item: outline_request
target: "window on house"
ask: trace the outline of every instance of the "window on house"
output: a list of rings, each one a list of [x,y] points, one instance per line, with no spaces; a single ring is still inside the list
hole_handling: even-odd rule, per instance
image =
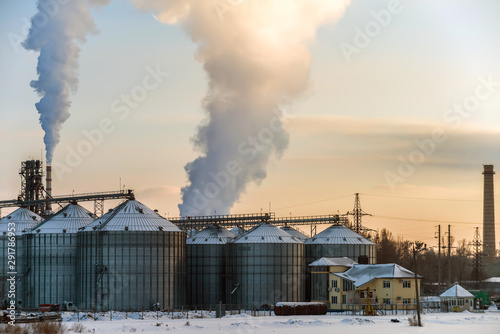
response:
[[[411,288],[411,281],[405,281],[407,280],[403,281],[403,288]]]
[[[403,298],[403,304],[411,304],[411,298]]]
[[[342,304],[346,304],[347,302],[347,300],[346,295],[342,295]]]
[[[386,288],[390,288],[390,281],[384,281],[383,283],[383,287]]]
[[[330,303],[335,304],[339,303],[338,302],[338,297],[336,296],[332,296],[332,302]]]
[[[384,298],[383,300],[383,304],[391,304],[391,299],[387,298]]]
[[[337,280],[332,280],[332,286],[333,288],[337,288],[338,287],[337,284]]]
[[[360,298],[365,298],[365,292],[364,291],[360,291],[359,294]]]

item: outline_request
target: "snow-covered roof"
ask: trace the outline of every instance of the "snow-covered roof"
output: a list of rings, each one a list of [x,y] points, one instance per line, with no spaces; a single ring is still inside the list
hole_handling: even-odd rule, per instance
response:
[[[210,225],[186,240],[186,244],[226,244],[230,240],[236,237],[235,234],[222,227],[214,225]]]
[[[264,222],[254,227],[245,233],[240,235],[231,241],[229,242],[240,243],[246,243],[250,244],[257,243],[295,243],[302,244],[303,242],[277,227],[266,222]]]
[[[456,297],[462,297],[460,298],[469,297],[474,297],[474,295],[462,287],[457,283],[441,294],[439,297],[443,298]]]
[[[89,224],[95,220],[95,215],[78,204],[69,204],[50,218],[32,228],[29,233],[76,233],[80,228]]]
[[[135,200],[128,200],[109,211],[99,219],[97,219],[81,230],[84,231],[91,231],[95,230],[106,231],[173,231],[180,232],[179,228],[169,221],[161,216],[156,212],[143,204]]]
[[[374,243],[358,234],[350,229],[342,225],[332,225],[320,233],[313,237],[305,241],[306,244],[363,244],[374,245]]]
[[[235,227],[231,229],[230,232],[238,236],[239,235],[244,233],[245,231],[239,227]]]
[[[346,271],[342,273],[331,273],[331,274],[353,282],[354,286],[359,287],[370,282],[375,279],[382,278],[414,278],[414,273],[404,268],[397,264],[356,264]],[[418,277],[421,278],[420,274]]]
[[[342,266],[351,267],[355,264],[357,264],[357,262],[347,257],[337,257],[331,258],[323,257],[309,264],[309,266]]]
[[[1,219],[0,220],[0,236],[9,232],[9,223],[15,223],[15,235],[21,235],[24,230],[26,232],[44,220],[40,216],[25,208],[18,208],[18,209]]]
[[[281,229],[300,240],[303,241],[307,240],[310,237],[308,237],[296,229],[290,227],[283,226]]]
[[[493,277],[483,280],[483,282],[492,283],[500,283],[500,277]]]

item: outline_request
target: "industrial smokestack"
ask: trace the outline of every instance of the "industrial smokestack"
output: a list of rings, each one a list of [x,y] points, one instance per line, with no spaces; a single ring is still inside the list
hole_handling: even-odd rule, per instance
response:
[[[484,177],[484,186],[483,209],[483,254],[485,262],[494,262],[496,257],[495,242],[495,225],[494,202],[494,188],[493,175],[495,174],[493,165],[483,165],[484,169],[483,173]]]
[[[47,198],[51,198],[52,196],[52,180],[51,175],[52,169],[50,165],[49,164],[46,168],[46,186]],[[51,211],[51,203],[47,203],[46,208],[47,211]]]

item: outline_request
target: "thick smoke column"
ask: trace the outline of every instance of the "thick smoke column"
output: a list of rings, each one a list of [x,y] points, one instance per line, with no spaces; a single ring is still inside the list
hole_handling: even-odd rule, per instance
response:
[[[55,147],[59,143],[62,124],[69,118],[70,98],[70,92],[76,91],[78,80],[78,60],[80,49],[77,42],[85,42],[87,34],[96,30],[90,11],[91,6],[106,4],[111,0],[39,0],[37,4],[38,13],[32,18],[30,31],[23,45],[26,49],[35,51],[40,53],[37,66],[38,80],[31,81],[31,85],[42,98],[36,105],[40,118],[41,125],[45,133],[44,138],[47,163],[51,163]]]
[[[182,216],[201,214],[226,214],[251,182],[260,183],[266,176],[266,168],[271,155],[280,156],[288,146],[288,135],[283,128],[280,108],[294,101],[308,88],[310,71],[310,53],[306,44],[314,38],[317,27],[323,22],[341,17],[349,1],[320,0],[225,0],[201,1],[197,0],[131,0],[142,10],[155,12],[158,19],[171,24],[181,23],[198,46],[197,59],[202,62],[209,79],[209,89],[203,103],[208,115],[206,121],[201,124],[194,139],[195,146],[203,155],[185,166],[190,184],[182,189],[183,204],[178,205]]]

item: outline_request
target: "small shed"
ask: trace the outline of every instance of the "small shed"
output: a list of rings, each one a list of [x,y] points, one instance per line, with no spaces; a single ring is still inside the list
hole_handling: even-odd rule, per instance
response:
[[[439,296],[441,301],[441,306],[443,311],[447,311],[460,312],[466,310],[470,311],[474,309],[474,295],[456,283],[456,284],[444,292]]]

